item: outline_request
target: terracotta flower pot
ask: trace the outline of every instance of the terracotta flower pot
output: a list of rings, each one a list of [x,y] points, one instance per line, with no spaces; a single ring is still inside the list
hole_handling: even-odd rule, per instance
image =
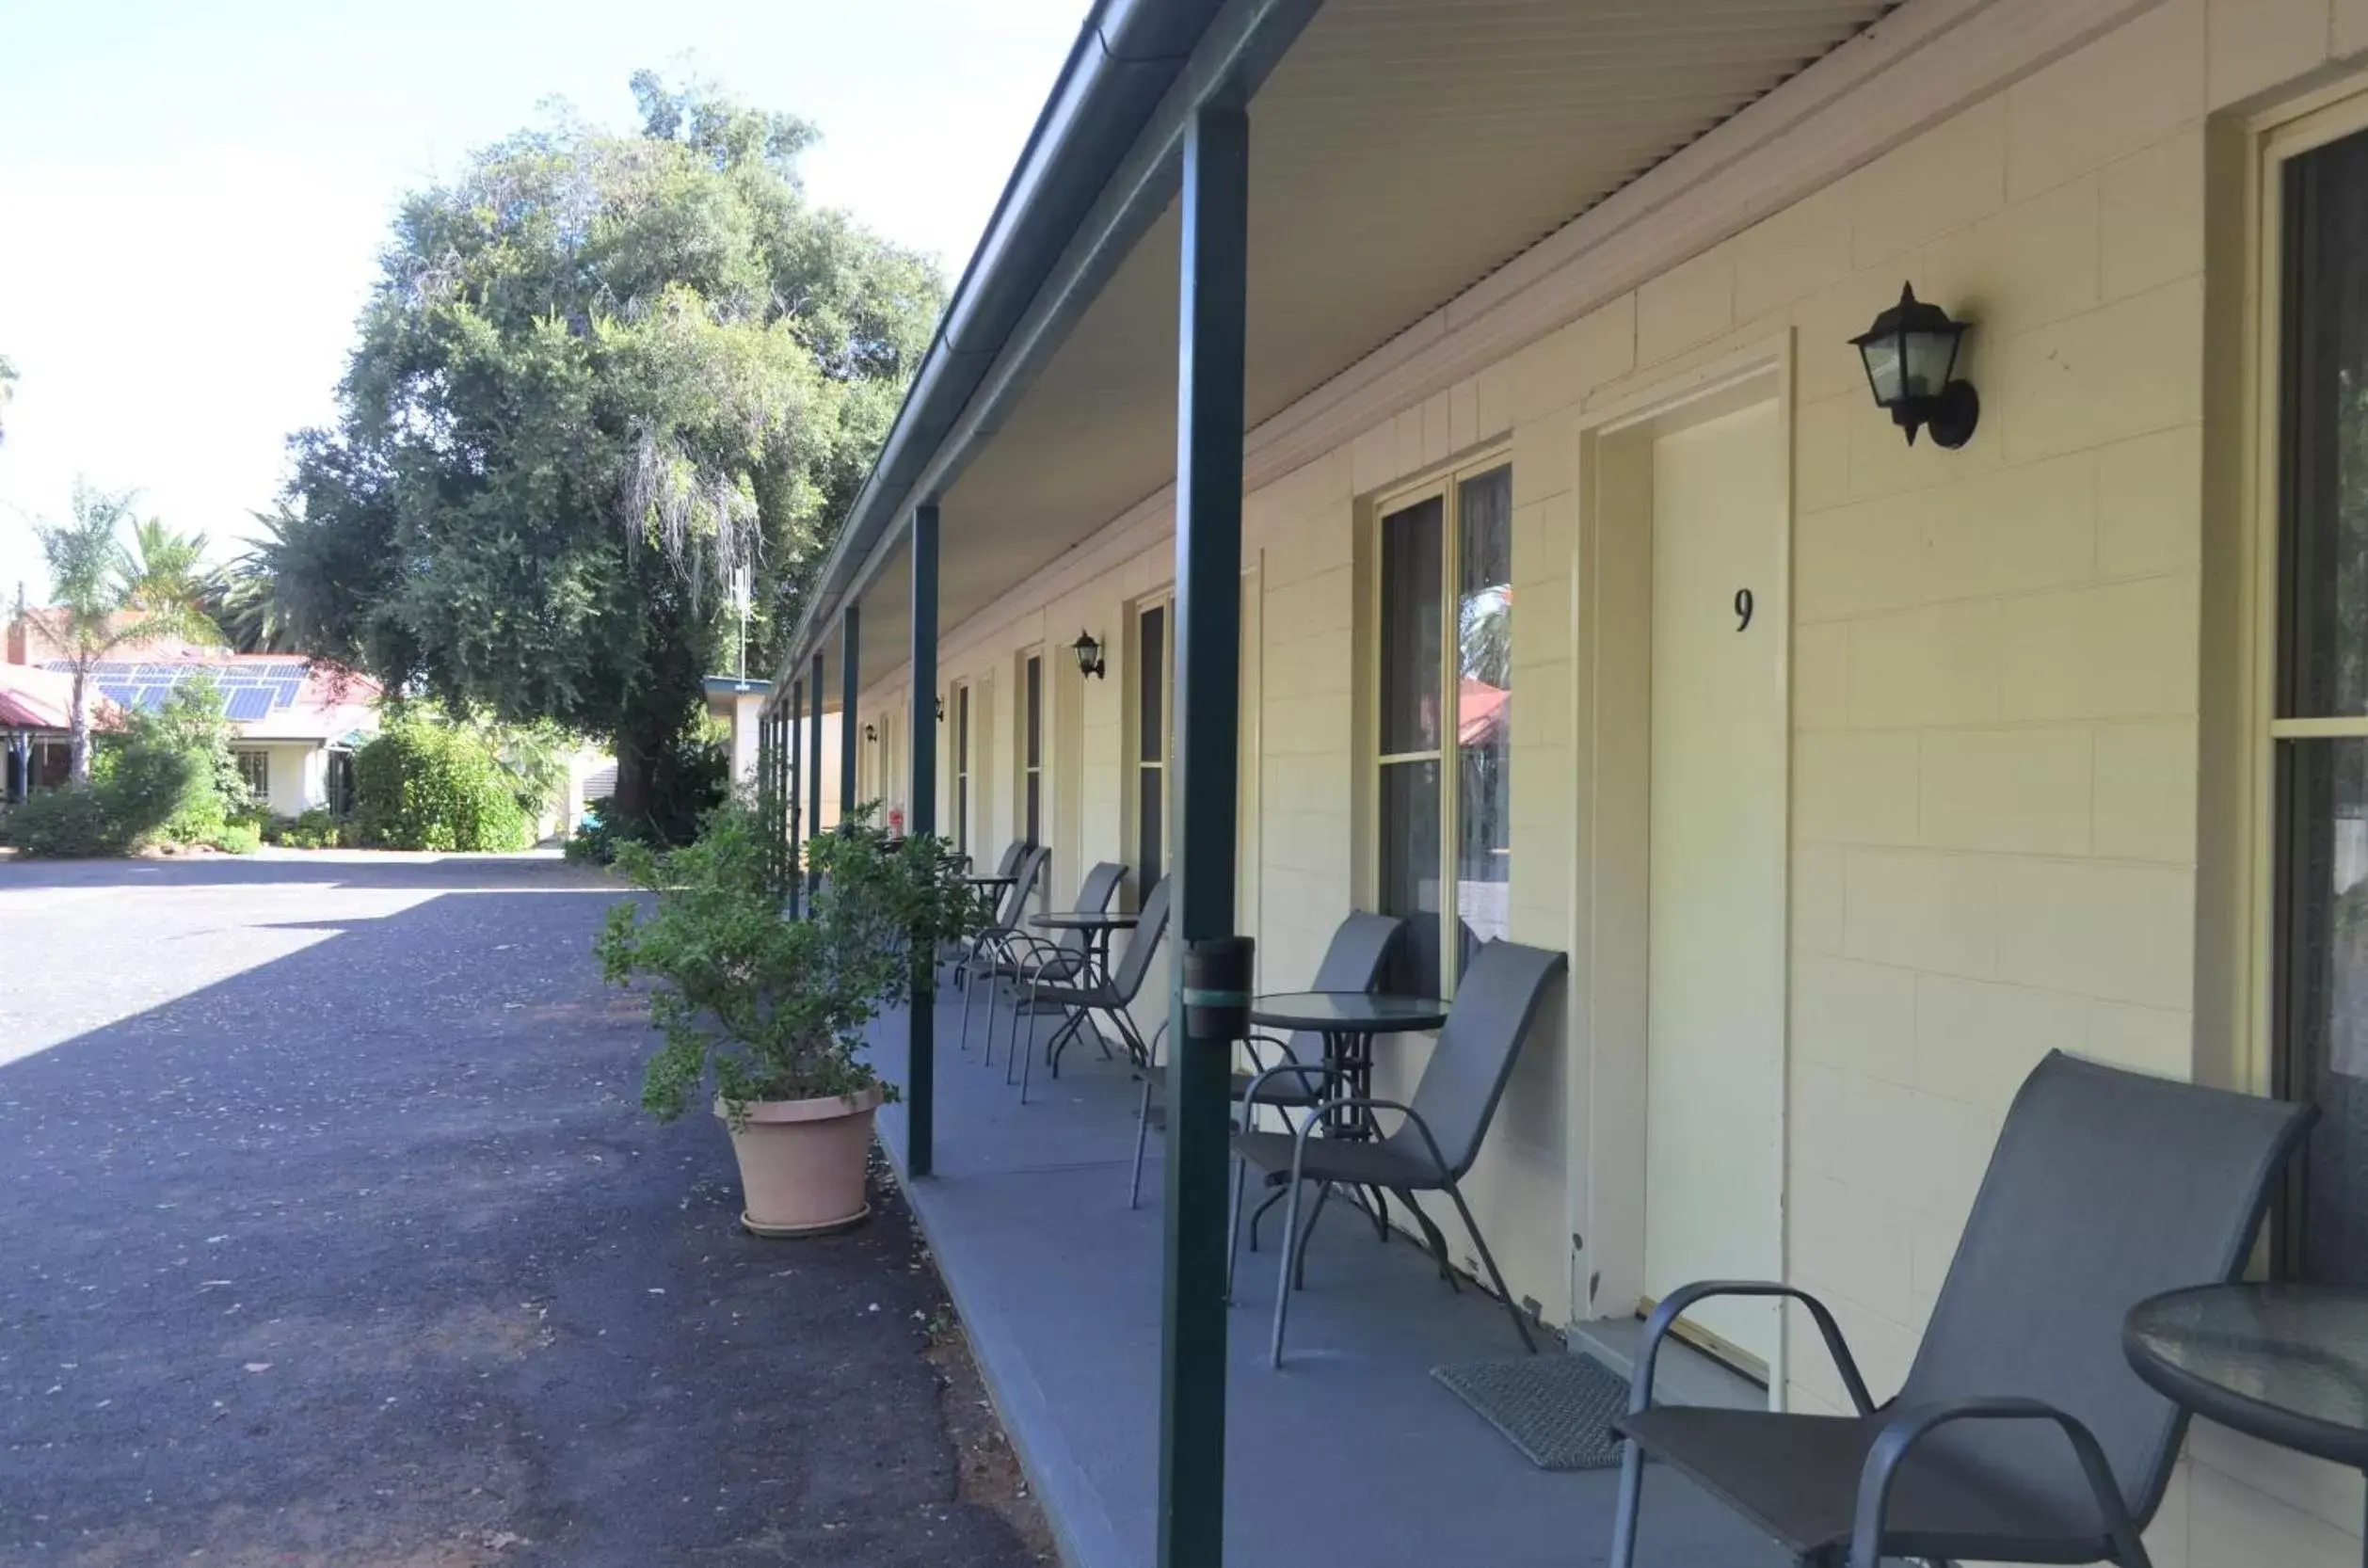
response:
[[[818,1235],[852,1227],[867,1218],[866,1172],[875,1111],[885,1096],[875,1085],[850,1096],[795,1100],[749,1102],[744,1126],[733,1128],[725,1104],[718,1098],[713,1109],[729,1130],[744,1186],[743,1226],[755,1235],[773,1237]]]

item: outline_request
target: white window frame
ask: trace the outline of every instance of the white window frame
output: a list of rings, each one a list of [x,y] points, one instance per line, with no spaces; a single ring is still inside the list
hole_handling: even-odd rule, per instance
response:
[[[2284,538],[2285,164],[2321,148],[2368,132],[2368,78],[2355,78],[2257,116],[2243,129],[2250,143],[2240,196],[2248,232],[2243,234],[2242,382],[2233,392],[2242,443],[2236,496],[2248,523],[2236,549],[2240,657],[2246,662],[2234,703],[2242,714],[2234,738],[2243,757],[2223,800],[2241,825],[2245,850],[2224,886],[2232,907],[2250,913],[2232,930],[2215,932],[2201,924],[2215,897],[2210,840],[2200,842],[2198,1038],[2233,1025],[2234,1057],[2214,1062],[2199,1048],[2196,1072],[2209,1080],[2225,1074],[2257,1093],[2279,1094],[2283,1073],[2277,1014],[2287,973],[2278,943],[2286,847],[2278,764],[2283,747],[2312,741],[2368,740],[2368,714],[2280,717],[2279,683],[2287,630],[2280,595]],[[2214,562],[2210,519],[2216,497],[2206,489],[2204,576],[2209,602]],[[2210,768],[2201,778],[2208,822],[2230,820],[2216,814]],[[2273,1250],[2281,1221],[2264,1225],[2264,1247]],[[2213,645],[2207,608],[2202,657],[2209,661]],[[2241,259],[2224,254],[2212,259],[2232,266]],[[2220,993],[2230,1000],[2216,1010],[2209,999]],[[2201,744],[2213,743],[2208,719]]]
[[[1382,780],[1385,766],[1434,761],[1438,764],[1438,941],[1440,995],[1453,997],[1460,956],[1459,843],[1461,760],[1457,720],[1461,668],[1456,634],[1462,519],[1459,495],[1464,483],[1512,466],[1513,453],[1509,444],[1467,459],[1423,481],[1383,495],[1371,504],[1367,536],[1369,544],[1364,611],[1369,633],[1363,641],[1365,747],[1362,903],[1378,908],[1382,856]],[[1383,525],[1386,519],[1433,499],[1441,504],[1439,732],[1437,747],[1401,752],[1382,751],[1383,636]]]
[[[1174,589],[1170,586],[1130,600],[1126,607],[1126,651],[1124,706],[1124,819],[1128,862],[1137,883],[1134,895],[1139,900],[1150,890],[1142,885],[1142,775],[1146,768],[1158,771],[1160,811],[1160,866],[1162,878],[1174,872],[1169,858],[1174,830],[1172,778],[1176,731],[1176,612]],[[1159,759],[1153,762],[1142,757],[1142,622],[1152,610],[1161,611],[1162,707],[1161,720],[1164,728]]]
[[[971,854],[971,817],[975,805],[977,719],[976,683],[967,680],[952,683],[945,697],[946,740],[951,764],[948,770],[952,841],[957,854]]]
[[[1041,644],[1020,650],[1015,657],[1014,683],[1016,726],[1014,754],[1015,763],[1014,838],[1039,844],[1043,842],[1043,812],[1049,736],[1046,709],[1049,691],[1049,666],[1045,647]],[[1028,818],[1032,784],[1036,804],[1036,820],[1032,824]],[[1032,764],[1028,758],[1032,724],[1037,755]],[[1029,678],[1032,665],[1037,676],[1032,705]]]

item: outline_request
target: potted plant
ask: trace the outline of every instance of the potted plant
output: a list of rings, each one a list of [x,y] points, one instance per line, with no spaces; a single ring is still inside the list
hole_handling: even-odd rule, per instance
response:
[[[861,1055],[867,1025],[886,1008],[904,1003],[940,945],[968,936],[981,916],[942,840],[911,837],[892,849],[867,808],[807,847],[822,883],[809,919],[784,919],[777,856],[761,815],[744,800],[712,811],[695,842],[662,854],[636,843],[619,845],[616,868],[652,897],[613,906],[596,945],[605,978],[621,986],[639,974],[652,980],[651,1021],[664,1039],[646,1068],[641,1102],[661,1122],[676,1118],[712,1083],[712,1108],[728,1128],[743,1179],[744,1227],[764,1236],[817,1235],[856,1224],[868,1214],[864,1182],[874,1112],[894,1094]]]

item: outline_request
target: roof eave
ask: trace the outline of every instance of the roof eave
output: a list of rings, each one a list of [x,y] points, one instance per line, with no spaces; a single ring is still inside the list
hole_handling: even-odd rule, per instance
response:
[[[1085,24],[944,315],[939,329],[830,553],[790,644],[778,684],[785,688],[812,654],[848,595],[859,592],[890,552],[898,521],[950,483],[969,446],[992,434],[999,395],[1015,392],[1089,304],[1109,272],[1171,195],[1184,123],[1197,104],[1220,91],[1252,92],[1317,8],[1315,0],[1102,0]]]

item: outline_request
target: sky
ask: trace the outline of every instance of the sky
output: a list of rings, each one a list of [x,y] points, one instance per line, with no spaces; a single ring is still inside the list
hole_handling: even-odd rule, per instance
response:
[[[809,195],[960,272],[1086,13],[1083,0],[0,0],[0,349],[21,376],[0,445],[0,601],[45,588],[32,520],[64,519],[77,476],[106,489],[137,489],[139,513],[208,536],[226,557],[283,483],[287,434],[331,419],[334,391],[390,221],[403,194],[457,172],[471,150],[537,121],[548,99],[622,130],[634,123],[628,79],[640,67],[710,77],[752,104],[815,121],[824,138],[801,162]]]

